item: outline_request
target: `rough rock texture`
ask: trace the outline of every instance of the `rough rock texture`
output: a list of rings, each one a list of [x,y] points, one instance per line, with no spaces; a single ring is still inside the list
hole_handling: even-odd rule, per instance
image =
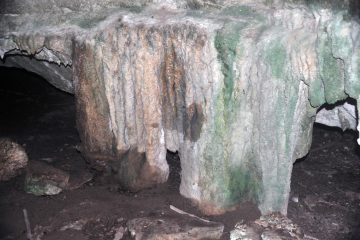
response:
[[[66,92],[73,93],[72,73],[72,69],[70,67],[66,67],[62,65],[53,64],[43,60],[44,61],[35,60],[31,58],[17,55],[8,55],[5,62],[0,62],[0,66],[9,67],[13,67],[22,68],[35,73],[43,77],[50,83],[54,86]]]
[[[0,138],[0,181],[6,181],[19,174],[22,169],[27,165],[28,161],[28,157],[23,147],[20,145],[6,138]]]
[[[50,165],[40,162],[36,161],[32,161],[27,169],[27,173],[26,174],[24,187],[26,192],[39,196],[46,195],[55,195],[59,193],[68,186],[69,180],[70,177],[68,173],[61,170]]]
[[[316,122],[319,123],[329,126],[341,128],[344,132],[347,129],[351,129],[355,130],[357,126],[357,121],[356,106],[348,102],[345,102],[341,105],[339,105],[329,109],[324,108],[319,111],[316,116]]]
[[[91,173],[86,170],[72,171],[69,172],[40,161],[33,160],[29,164],[26,170],[25,182],[24,187],[26,192],[32,194],[39,196],[44,195],[54,195],[58,194],[64,190],[73,190],[79,188],[86,183],[92,180],[93,176]]]
[[[206,239],[211,240],[220,239],[222,235],[224,227],[223,225],[215,223],[206,223],[188,218],[184,218],[183,223],[178,220],[167,217],[159,218],[143,217],[145,218],[138,218],[130,220],[127,224],[128,229],[133,239],[138,240],[182,240],[180,239],[197,240]]]
[[[253,222],[247,224],[240,222],[236,224],[234,229],[230,232],[230,240],[280,240],[284,239],[291,240],[297,240],[302,239],[306,240],[311,239],[315,239],[303,233],[299,226],[295,224],[289,219],[281,214],[274,213],[264,216],[262,216],[258,219]]]
[[[0,24],[0,55],[6,60],[9,54],[25,55],[60,66],[58,87],[69,84],[71,75],[61,74],[71,66],[76,101],[79,132],[83,142],[83,153],[95,166],[113,171],[120,183],[134,191],[166,181],[169,172],[166,157],[166,150],[179,151],[182,169],[180,193],[194,200],[205,213],[214,214],[230,209],[245,200],[256,200],[263,214],[274,211],[286,213],[293,162],[307,153],[311,142],[312,127],[317,109],[326,103],[331,104],[349,97],[358,100],[360,92],[360,26],[353,11],[346,10],[354,2],[325,1],[307,6],[300,1],[189,1],[108,1],[107,6],[91,1],[36,1],[4,1]],[[52,11],[45,11],[49,5]]]

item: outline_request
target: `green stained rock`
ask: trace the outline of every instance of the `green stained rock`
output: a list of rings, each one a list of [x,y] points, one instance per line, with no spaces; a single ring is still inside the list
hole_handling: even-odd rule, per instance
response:
[[[32,161],[29,165],[28,169],[26,174],[24,187],[26,192],[37,196],[46,195],[54,195],[59,194],[62,190],[66,188],[69,182],[70,177],[68,173],[44,163],[35,161]]]
[[[222,8],[221,15],[228,16],[238,17],[239,16],[247,16],[252,15],[255,11],[255,10],[248,6],[242,5],[239,5],[235,6],[227,7],[223,9]]]
[[[215,47],[218,52],[218,58],[221,63],[222,67],[222,71],[224,78],[224,84],[223,93],[224,103],[226,107],[226,111],[230,111],[231,105],[230,101],[232,97],[234,86],[234,63],[237,52],[237,47],[240,40],[240,32],[244,25],[243,23],[226,23],[223,29],[219,30],[216,35],[215,40]]]
[[[28,179],[25,183],[25,192],[38,196],[47,195],[56,195],[60,193],[63,189],[55,185],[57,184],[53,182],[44,182],[40,180],[36,179]]]
[[[254,166],[250,167],[245,165],[246,166],[234,167],[229,170],[229,183],[228,183],[230,206],[235,205],[239,202],[243,201],[252,200],[258,202],[260,197],[261,191],[261,183],[260,181],[261,177],[258,172],[258,171]]]
[[[271,69],[272,76],[276,78],[284,78],[284,67],[287,65],[285,64],[286,58],[286,49],[278,39],[276,39],[268,46],[267,47],[265,55],[265,60],[269,65]]]
[[[227,7],[221,10],[220,14],[221,16],[230,17],[234,17],[249,18],[249,20],[256,21],[265,21],[265,17],[258,12],[257,12],[256,8],[244,5],[234,5],[236,6]]]
[[[332,39],[328,37],[326,33],[320,35],[318,45],[318,49],[319,57],[318,55],[319,67],[319,73],[320,77],[325,84],[324,85],[325,99],[327,103],[332,104],[339,100],[346,98],[346,95],[344,91],[344,60],[337,58],[335,58],[332,52],[332,47],[331,43]]]
[[[320,76],[319,76],[311,82],[309,90],[309,98],[311,105],[315,107],[319,107],[323,104],[325,103],[325,95],[324,91],[325,91],[323,82]]]

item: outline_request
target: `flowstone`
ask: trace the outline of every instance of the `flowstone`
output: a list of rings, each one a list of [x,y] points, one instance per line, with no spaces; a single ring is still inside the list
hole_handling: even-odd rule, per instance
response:
[[[332,104],[350,97],[358,101],[360,92],[360,25],[353,11],[347,11],[353,2],[324,1],[307,5],[300,1],[213,1],[199,0],[177,1],[142,1],[108,0],[101,4],[92,0],[74,1],[6,0],[1,2],[0,37],[0,56],[4,60],[3,65],[24,67],[46,77],[53,84],[63,90],[75,93],[77,105],[77,123],[83,145],[82,152],[94,166],[114,172],[120,184],[132,190],[150,187],[167,180],[169,169],[166,159],[166,150],[179,152],[182,167],[180,193],[193,200],[207,214],[219,214],[246,200],[255,201],[263,214],[276,211],[286,214],[290,188],[290,180],[293,162],[307,154],[311,143],[312,129],[317,110],[325,103]],[[16,58],[29,58],[21,62]]]

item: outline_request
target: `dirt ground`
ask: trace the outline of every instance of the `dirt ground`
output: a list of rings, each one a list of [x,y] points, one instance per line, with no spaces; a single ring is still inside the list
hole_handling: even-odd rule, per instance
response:
[[[73,96],[59,91],[37,76],[26,72],[12,69],[0,68],[0,137],[9,137],[24,146],[31,161],[44,161],[69,172],[73,178],[81,178],[84,172],[92,172],[94,179],[75,190],[68,190],[54,196],[37,197],[24,192],[24,174],[9,181],[0,183],[0,239],[26,239],[26,230],[23,213],[23,209],[27,210],[33,234],[47,240],[58,239],[110,239],[114,239],[115,232],[129,220],[137,217],[150,216],[166,216],[178,217],[178,213],[169,210],[170,205],[204,218],[226,224],[223,239],[229,239],[229,232],[238,221],[250,222],[259,217],[260,213],[253,203],[242,203],[237,210],[221,216],[204,216],[186,199],[180,196],[178,189],[180,181],[180,165],[178,156],[174,153],[168,153],[168,160],[171,170],[169,182],[155,188],[134,193],[121,189],[91,169],[81,156],[78,146],[80,142],[75,125],[75,109]],[[356,145],[356,132],[345,132],[316,126],[314,132],[313,146],[307,157],[295,162],[292,180],[292,189],[287,216],[300,226],[306,234],[316,239],[360,239],[360,172],[359,149]]]
[[[357,133],[353,131],[342,132],[341,130],[322,126],[320,125],[315,125],[313,136],[313,142],[312,147],[307,157],[299,160],[295,163],[292,176],[291,193],[288,210],[288,217],[301,226],[306,233],[319,239],[360,239],[360,171],[359,146],[356,145]]]

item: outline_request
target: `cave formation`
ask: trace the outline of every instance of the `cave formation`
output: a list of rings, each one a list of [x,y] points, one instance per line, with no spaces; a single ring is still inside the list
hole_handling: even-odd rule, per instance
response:
[[[308,154],[316,112],[324,104],[333,104],[349,97],[358,102],[360,91],[360,46],[359,36],[360,28],[357,13],[349,2],[325,1],[319,2],[304,1],[227,1],[140,1],[110,0],[99,3],[93,0],[74,2],[64,0],[53,2],[22,0],[13,1],[7,0],[1,2],[0,39],[0,65],[23,68],[41,75],[58,89],[75,94],[77,126],[82,143],[82,155],[98,170],[110,168],[121,185],[135,192],[167,181],[169,169],[166,159],[166,151],[179,152],[182,168],[180,194],[193,200],[204,213],[219,214],[246,200],[256,202],[263,214],[278,211],[286,215],[289,197],[291,173],[294,161]],[[356,121],[356,114],[350,114],[343,122],[334,116],[331,121],[334,125],[346,128],[343,124]],[[338,113],[330,110],[328,119]],[[352,105],[351,110],[355,113],[356,106]]]

